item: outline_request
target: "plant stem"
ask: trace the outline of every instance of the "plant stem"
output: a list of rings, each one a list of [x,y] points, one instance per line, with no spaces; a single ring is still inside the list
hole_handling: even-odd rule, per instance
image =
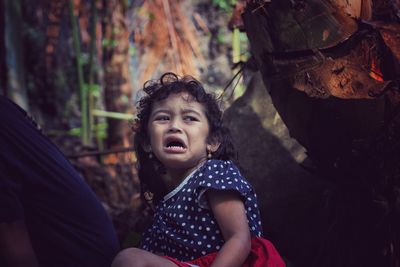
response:
[[[88,127],[88,139],[91,140],[92,138],[92,131],[94,123],[94,118],[92,112],[94,108],[94,98],[92,90],[93,89],[94,77],[94,57],[96,50],[96,31],[97,15],[96,0],[91,0],[91,10],[92,12],[90,20],[90,28],[91,26],[90,34],[91,38],[90,42],[89,55],[89,63],[88,61],[89,67],[88,65],[89,71],[89,75],[88,82],[89,80],[88,91],[88,99],[89,103],[88,116],[89,120]]]
[[[233,30],[232,37],[232,60],[234,64],[239,62],[241,53],[240,52],[240,33],[239,29],[235,27]]]
[[[116,112],[112,112],[100,110],[93,109],[95,110],[92,110],[93,114],[93,116],[104,117],[115,119],[125,120],[129,120],[133,119],[133,116],[130,114],[120,113]]]
[[[77,19],[74,14],[74,4],[73,0],[70,0],[69,3],[71,23],[72,25],[72,32],[73,44],[75,52],[76,60],[76,65],[78,77],[78,83],[80,95],[81,107],[81,119],[82,127],[81,140],[83,145],[88,145],[90,141],[88,133],[88,114],[87,91],[87,87],[85,86],[83,74],[82,61],[81,53],[80,48],[80,38],[78,30]]]

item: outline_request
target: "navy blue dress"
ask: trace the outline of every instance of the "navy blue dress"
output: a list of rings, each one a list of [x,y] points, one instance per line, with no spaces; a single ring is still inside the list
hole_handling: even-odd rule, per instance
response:
[[[141,248],[159,255],[164,255],[172,257],[182,261],[188,261],[213,252],[219,251],[224,243],[224,239],[206,199],[204,194],[207,189],[228,190],[234,190],[240,194],[244,203],[251,235],[259,237],[262,235],[262,230],[259,211],[255,193],[251,186],[240,173],[237,167],[231,161],[209,160],[182,181],[180,185],[164,197],[162,201],[157,205],[152,226],[145,232],[142,239]]]

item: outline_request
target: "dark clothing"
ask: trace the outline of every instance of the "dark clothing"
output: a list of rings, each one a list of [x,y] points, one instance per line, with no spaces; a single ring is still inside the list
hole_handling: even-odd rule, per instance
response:
[[[26,112],[4,97],[0,96],[0,223],[24,220],[30,236],[33,247],[41,267],[109,267],[119,247],[115,232],[110,219],[95,195],[83,179],[76,171],[57,147],[39,132],[33,122],[26,116]]]

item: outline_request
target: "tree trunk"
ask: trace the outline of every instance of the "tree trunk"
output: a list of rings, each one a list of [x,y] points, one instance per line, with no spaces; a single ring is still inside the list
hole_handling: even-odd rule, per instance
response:
[[[104,7],[105,16],[103,29],[106,42],[103,52],[104,80],[105,84],[105,105],[107,111],[125,113],[132,113],[132,97],[131,78],[129,68],[129,33],[125,16],[126,8],[125,1],[115,0],[104,1]],[[129,146],[129,126],[126,121],[113,119],[108,119],[108,147]]]
[[[11,1],[13,0],[5,0],[5,43],[6,55],[7,77],[7,88],[9,97],[11,98],[22,107],[27,110],[29,110],[25,81],[23,57],[24,53],[22,46],[22,26],[21,3],[19,0]]]
[[[25,77],[26,83],[29,88],[28,94],[33,113],[35,117],[41,124],[45,125],[47,130],[54,129],[62,130],[66,128],[77,127],[77,120],[79,108],[75,106],[77,90],[76,74],[71,55],[72,51],[70,39],[70,22],[67,1],[45,0],[47,1],[33,0],[23,0],[23,13],[24,31],[23,50],[25,51],[24,60]]]
[[[246,31],[250,42],[252,55],[263,76],[264,83],[279,114],[287,126],[291,135],[307,149],[307,154],[314,164],[308,167],[320,178],[333,184],[327,193],[323,211],[311,220],[319,220],[325,229],[320,234],[322,238],[314,259],[305,259],[297,253],[296,240],[290,243],[280,244],[289,259],[295,259],[294,266],[304,266],[312,261],[315,266],[334,267],[397,266],[400,262],[400,210],[397,204],[400,199],[400,152],[400,132],[400,89],[397,82],[400,76],[400,65],[395,47],[400,47],[400,40],[392,29],[399,29],[398,17],[388,1],[374,1],[375,9],[361,8],[354,17],[372,18],[368,23],[355,21],[345,13],[344,9],[327,0],[291,1],[282,0],[264,3],[249,1],[243,16]],[[393,38],[382,35],[389,32]],[[386,21],[373,21],[384,17]],[[385,27],[385,22],[395,26]]]

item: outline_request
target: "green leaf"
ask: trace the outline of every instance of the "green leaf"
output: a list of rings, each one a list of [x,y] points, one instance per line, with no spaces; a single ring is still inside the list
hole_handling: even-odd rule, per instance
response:
[[[68,133],[69,135],[74,136],[80,136],[81,134],[81,128],[73,128],[69,130]]]
[[[89,88],[89,92],[94,96],[99,97],[100,95],[100,85],[98,84],[92,84]]]
[[[132,56],[132,57],[136,55],[136,48],[133,46],[129,46],[129,51],[128,51],[130,56]]]
[[[213,5],[214,5],[224,11],[229,13],[232,12],[234,6],[236,5],[237,1],[238,0],[214,0],[212,1]]]

